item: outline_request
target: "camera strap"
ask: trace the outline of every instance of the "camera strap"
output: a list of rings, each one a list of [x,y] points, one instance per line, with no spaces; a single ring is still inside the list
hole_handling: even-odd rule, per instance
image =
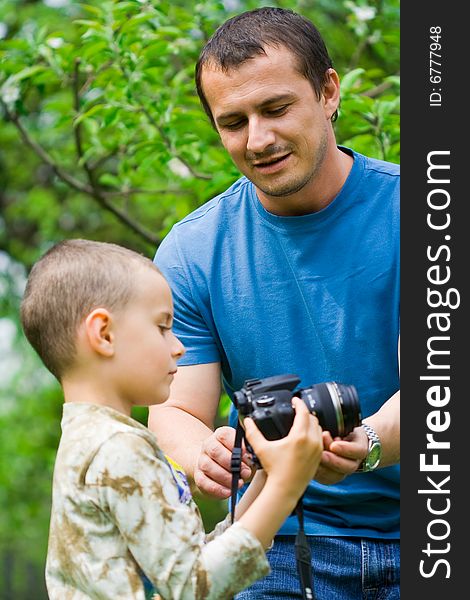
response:
[[[295,540],[295,551],[297,568],[300,580],[303,600],[314,600],[313,575],[311,561],[311,553],[307,538],[305,534],[304,527],[303,500],[303,495],[299,500],[295,509],[299,524],[299,528]]]
[[[242,442],[244,438],[244,430],[239,421],[237,423],[234,446],[232,451],[231,462],[232,483],[231,488],[231,522],[234,523],[236,499],[237,499],[238,483],[241,473],[242,451]]]
[[[303,499],[302,495],[297,504],[295,510],[298,519],[299,527],[295,540],[295,552],[297,569],[299,576],[302,592],[302,596],[303,600],[314,600],[313,579],[311,561],[311,553],[304,528]],[[232,475],[231,496],[231,522],[234,523],[236,499],[237,500],[238,483],[241,471],[242,453],[242,442],[244,438],[244,430],[239,421],[236,428],[235,441],[231,458],[231,471]]]

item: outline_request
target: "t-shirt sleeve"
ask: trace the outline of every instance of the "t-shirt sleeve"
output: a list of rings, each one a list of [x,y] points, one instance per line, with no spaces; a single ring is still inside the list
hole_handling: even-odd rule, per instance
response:
[[[179,361],[180,365],[203,364],[221,361],[220,354],[213,334],[201,310],[200,294],[198,288],[203,282],[193,275],[189,276],[185,262],[178,244],[177,234],[173,228],[160,245],[153,261],[166,278],[172,291],[174,306],[174,318],[173,331],[186,348],[186,353]]]
[[[162,599],[199,600],[227,599],[269,572],[269,566],[262,546],[254,536],[237,523],[227,529],[213,540],[205,544],[205,534],[198,510],[192,499],[180,499],[179,491],[168,465],[156,455],[154,448],[141,436],[129,433],[120,433],[113,436],[101,446],[87,472],[86,483],[97,490],[101,506],[108,513],[118,529],[135,561],[156,588]]]

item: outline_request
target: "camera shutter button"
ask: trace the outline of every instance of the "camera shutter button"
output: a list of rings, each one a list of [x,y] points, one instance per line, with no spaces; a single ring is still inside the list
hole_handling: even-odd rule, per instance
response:
[[[265,395],[256,399],[256,404],[261,407],[270,406],[274,405],[274,397],[269,395]]]

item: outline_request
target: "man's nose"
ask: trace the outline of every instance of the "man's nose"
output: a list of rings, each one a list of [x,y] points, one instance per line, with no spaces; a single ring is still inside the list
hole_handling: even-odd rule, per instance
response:
[[[268,121],[265,119],[258,117],[250,118],[248,129],[247,151],[254,153],[261,153],[268,147],[275,143],[275,135]]]

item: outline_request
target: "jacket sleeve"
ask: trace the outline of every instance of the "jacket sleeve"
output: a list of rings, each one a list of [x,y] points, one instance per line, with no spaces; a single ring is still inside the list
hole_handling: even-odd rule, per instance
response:
[[[154,448],[141,436],[130,433],[120,433],[114,435],[101,447],[87,473],[86,483],[94,486],[98,491],[101,505],[109,512],[135,561],[153,584],[163,600],[225,600],[238,592],[269,572],[269,566],[263,548],[257,539],[237,522],[206,543],[203,525],[197,508],[193,500],[179,494],[178,487],[166,462],[156,455]]]

